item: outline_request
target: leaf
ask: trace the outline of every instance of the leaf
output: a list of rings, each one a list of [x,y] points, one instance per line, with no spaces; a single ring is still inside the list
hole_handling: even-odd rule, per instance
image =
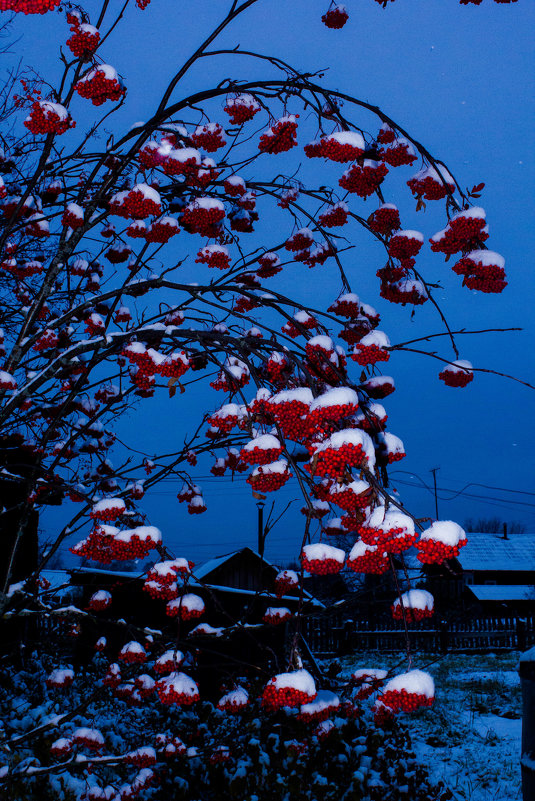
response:
[[[170,377],[168,382],[169,396],[171,399],[176,393],[176,385],[178,382],[178,378],[174,377]]]
[[[252,493],[252,495],[255,499],[260,500],[265,500],[267,496],[253,490]]]
[[[421,196],[419,196],[417,202],[416,208],[416,212],[420,211],[422,209],[426,210],[426,204],[423,200]]]
[[[474,186],[471,191],[471,194],[481,192],[481,190],[485,187],[485,183],[482,182]]]

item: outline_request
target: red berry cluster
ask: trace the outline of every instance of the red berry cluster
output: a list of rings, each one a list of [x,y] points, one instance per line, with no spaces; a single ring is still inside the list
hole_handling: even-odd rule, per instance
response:
[[[144,219],[150,216],[157,216],[161,214],[161,203],[159,194],[153,189],[145,184],[139,184],[129,191],[125,193],[122,192],[112,198],[110,202],[110,213],[125,218]]]
[[[269,625],[280,625],[286,623],[292,616],[290,610],[284,609],[268,608],[264,614],[262,618],[263,622]]]
[[[268,252],[257,258],[261,268],[257,271],[257,275],[261,278],[267,278],[275,275],[282,270],[280,258],[274,252]]]
[[[429,200],[440,200],[455,191],[455,183],[447,181],[446,184],[431,175],[427,175],[422,178],[415,176],[406,183],[416,197],[422,197]]]
[[[147,654],[144,648],[138,643],[133,641],[123,646],[117,658],[128,664],[143,664],[147,658]]]
[[[310,158],[323,158],[340,163],[355,161],[363,155],[364,151],[364,142],[356,142],[346,141],[343,135],[351,132],[340,132],[342,133],[328,135],[317,141],[312,142],[304,147],[305,154]]]
[[[94,27],[87,24],[78,24],[77,20],[71,27],[73,34],[67,41],[67,45],[73,54],[78,58],[88,60],[96,50],[100,41],[100,32]]]
[[[63,106],[47,101],[34,101],[30,114],[24,121],[24,125],[34,134],[47,134],[52,133],[60,135],[66,132],[69,128],[73,128],[76,124]]]
[[[367,334],[371,331],[372,327],[368,319],[362,316],[360,319],[352,321],[346,323],[344,327],[339,333],[339,337],[345,341],[349,346],[354,345],[359,342]]]
[[[359,316],[361,308],[360,301],[356,295],[348,294],[350,295],[343,295],[339,298],[329,307],[328,311],[343,317],[353,318]]]
[[[74,679],[74,672],[70,669],[54,669],[46,680],[46,686],[50,689],[67,689],[72,686]]]
[[[296,133],[297,129],[297,122],[296,118],[300,115],[288,115],[276,121],[272,127],[260,137],[258,148],[262,152],[275,154],[289,150],[297,145]]]
[[[383,399],[395,391],[395,387],[393,381],[389,377],[375,376],[374,378],[370,379],[362,384],[362,390],[363,388],[371,399]]]
[[[349,15],[344,5],[338,5],[333,8],[328,10],[321,18],[326,27],[333,29],[341,29],[346,23],[349,17]]]
[[[369,345],[367,346],[357,343],[351,356],[352,360],[363,366],[375,364],[380,361],[388,361],[390,357],[390,353],[387,349],[374,345]]]
[[[63,226],[67,226],[73,229],[81,228],[84,224],[84,216],[82,208],[76,204],[73,203],[68,205],[63,215],[61,221]]]
[[[75,85],[75,89],[79,93],[81,97],[91,100],[93,105],[99,106],[108,100],[117,101],[121,99],[126,94],[126,90],[120,81],[114,68],[107,65],[101,65],[94,68]]]
[[[313,244],[314,238],[313,233],[307,228],[297,230],[285,243],[285,249],[289,251],[293,251],[297,252],[305,249],[309,247]]]
[[[329,476],[335,478],[342,476],[348,466],[353,467],[363,467],[367,466],[367,458],[360,444],[347,443],[338,448],[334,449],[329,447],[317,452],[313,455],[314,467],[309,469],[317,476]]]
[[[391,146],[384,148],[381,152],[382,158],[391,166],[395,167],[405,165],[410,165],[416,160],[417,156],[414,152],[409,143],[397,140],[394,140]]]
[[[347,563],[347,567],[356,573],[383,574],[389,570],[389,562],[385,553],[379,549],[375,548],[369,550],[355,558],[348,558]]]
[[[143,588],[144,591],[148,592],[151,598],[168,601],[176,599],[179,593],[179,589],[176,581],[172,583],[164,583],[157,580],[151,580],[147,579],[144,583]]]
[[[455,558],[459,553],[461,548],[466,544],[466,540],[462,540],[455,546],[448,545],[436,540],[431,539],[421,540],[415,544],[418,552],[417,557],[420,562],[424,564],[441,564],[446,561]]]
[[[59,340],[57,334],[54,330],[50,329],[46,329],[37,340],[33,345],[33,349],[39,352],[47,350],[52,348],[57,347]]]
[[[392,605],[392,615],[395,620],[402,620],[404,619],[408,622],[421,622],[423,619],[432,617],[434,613],[434,609],[422,608],[402,607],[401,603]]]
[[[428,301],[428,295],[422,291],[423,287],[419,281],[417,286],[414,281],[407,281],[393,282],[381,281],[380,296],[393,303],[417,305],[421,305]]]
[[[350,416],[356,413],[358,409],[358,404],[350,403],[340,403],[327,406],[319,406],[311,411],[307,421],[311,431],[318,431],[323,423],[330,421],[337,421]]]
[[[84,727],[75,730],[72,736],[73,743],[91,749],[89,750],[98,751],[104,747],[105,743],[101,732],[95,729],[89,729]]]
[[[192,201],[185,209],[182,215],[181,220],[182,224],[194,233],[198,233],[204,236],[213,237],[216,232],[216,226],[222,221],[225,216],[225,212],[221,204],[210,206],[201,205],[196,201]]]
[[[206,264],[211,268],[226,269],[230,268],[230,255],[226,247],[219,245],[211,245],[202,248],[197,254],[196,263],[202,263]]]
[[[324,559],[308,559],[302,553],[301,558],[301,562],[303,569],[314,575],[330,575],[339,573],[342,570],[344,563],[337,560],[328,558]]]
[[[292,475],[288,469],[281,472],[274,472],[264,469],[264,466],[260,465],[255,470],[255,472],[249,475],[246,480],[255,491],[264,492],[270,492],[279,490],[289,479]]]
[[[283,707],[296,707],[312,701],[315,696],[311,697],[308,693],[292,687],[277,687],[275,683],[277,678],[274,676],[266,686],[263,692],[262,699],[262,706],[269,710],[274,711]]]
[[[88,609],[95,611],[103,611],[109,607],[112,602],[112,598],[110,593],[106,591],[102,590],[93,594],[88,603]]]
[[[435,698],[430,698],[423,694],[413,693],[403,689],[401,690],[389,690],[381,695],[378,700],[387,707],[394,713],[401,712],[412,712],[422,707],[432,707]]]
[[[229,114],[230,122],[234,125],[240,125],[247,121],[251,120],[260,110],[261,106],[252,95],[244,94],[233,98],[228,99],[224,108],[225,112]]]
[[[441,252],[448,255],[461,251],[465,251],[471,249],[472,244],[477,245],[489,238],[485,229],[486,225],[484,216],[472,216],[467,212],[461,212],[450,219],[447,227],[440,233],[433,236],[430,240],[431,250],[435,252]]]
[[[207,152],[214,152],[225,145],[226,141],[223,137],[223,127],[218,123],[209,123],[202,126],[198,126],[191,138],[195,147],[202,148]]]
[[[50,753],[52,757],[58,760],[63,759],[70,755],[72,751],[72,741],[66,738],[60,738],[53,743],[50,747]]]
[[[423,238],[419,238],[408,235],[404,231],[394,234],[389,243],[388,248],[389,257],[403,260],[410,259],[418,254],[423,244]]]
[[[298,587],[299,581],[297,574],[292,571],[292,572],[286,570],[280,572],[275,579],[274,588],[276,596],[279,598],[283,597],[289,589],[294,589]]]
[[[242,449],[240,452],[240,458],[245,462],[250,464],[265,465],[277,460],[281,455],[283,451],[283,447],[281,446],[278,448],[262,448]]]
[[[395,141],[396,137],[396,133],[387,123],[383,123],[377,137],[377,141],[382,144],[390,144]]]
[[[190,706],[197,702],[200,698],[198,689],[194,683],[190,680],[193,687],[185,686],[183,690],[176,690],[173,679],[177,674],[170,674],[172,675],[157,682],[156,687],[161,703],[165,705],[176,704],[183,706]],[[180,676],[184,676],[184,674],[178,674]]]
[[[333,482],[328,497],[328,501],[348,512],[353,514],[359,509],[366,509],[370,504],[371,496],[372,492],[371,488],[363,489],[359,492],[356,492],[351,485],[339,485]],[[356,489],[362,489],[359,485]],[[364,485],[364,481],[359,483]]]
[[[281,327],[281,331],[292,338],[295,338],[303,334],[303,329],[310,330],[318,329],[318,322],[314,316],[304,312],[294,314],[294,320],[290,320]]]
[[[501,293],[507,284],[505,280],[505,271],[502,265],[501,258],[499,264],[489,264],[486,260],[483,262],[481,257],[476,252],[468,254],[459,260],[452,268],[457,274],[464,275],[464,279],[463,284],[469,288],[488,293]]]
[[[467,386],[474,378],[472,371],[458,369],[453,371],[447,367],[439,373],[439,377],[447,386],[459,388]]]
[[[85,331],[92,336],[97,336],[102,333],[105,329],[105,323],[101,316],[94,313],[84,320],[85,326]]]
[[[346,204],[341,202],[331,206],[319,216],[318,221],[321,226],[328,228],[336,227],[345,225],[347,223],[349,210]]]
[[[199,596],[195,596],[190,594],[187,594],[178,598],[169,601],[166,606],[166,615],[170,617],[177,617],[183,621],[187,621],[200,618],[205,612],[205,606]]]
[[[0,11],[12,11],[18,13],[22,13],[26,15],[33,14],[44,14],[60,5],[61,0],[0,0]]]
[[[384,163],[373,161],[366,159],[362,166],[355,164],[345,171],[338,183],[340,187],[351,193],[355,193],[361,197],[367,197],[373,194],[378,188],[383,181],[389,170]]]
[[[132,764],[140,768],[145,768],[155,764],[157,760],[156,753],[152,747],[143,747],[129,753],[125,757],[125,762],[128,764]]]

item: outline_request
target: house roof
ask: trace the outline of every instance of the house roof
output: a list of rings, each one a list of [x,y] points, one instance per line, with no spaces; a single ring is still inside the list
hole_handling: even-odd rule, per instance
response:
[[[467,585],[467,587],[475,596],[478,600],[483,601],[535,601],[535,591],[534,587],[527,585]]]
[[[252,596],[257,595],[257,591],[225,586],[204,581],[205,577],[209,576],[215,569],[221,566],[235,556],[247,550],[260,560],[260,555],[248,547],[240,549],[210,560],[194,569],[195,579],[190,579],[187,585],[191,588],[196,587],[200,589],[202,587],[227,593],[239,594]],[[68,572],[73,576],[80,573],[101,575],[140,581],[144,579],[144,575],[137,572],[131,572],[101,569],[89,567],[81,567]],[[324,604],[307,591],[303,589],[303,596],[305,600],[315,606],[324,608]],[[298,601],[298,596],[283,596],[280,601]],[[279,569],[263,558],[264,564],[275,571]]]
[[[244,548],[216,557],[200,565],[194,569],[195,576],[200,579],[204,579],[203,578],[238,554],[248,551],[256,557],[264,562],[268,566],[277,569],[273,565],[250,548],[244,546]]]
[[[470,532],[467,536],[467,544],[461,550],[457,559],[463,570],[468,571],[480,570],[495,571],[535,571],[535,533],[512,534],[506,539],[497,534]]]

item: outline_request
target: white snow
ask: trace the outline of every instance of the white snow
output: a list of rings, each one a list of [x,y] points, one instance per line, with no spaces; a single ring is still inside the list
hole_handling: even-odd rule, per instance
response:
[[[428,673],[417,669],[395,676],[387,682],[382,690],[383,694],[390,691],[400,691],[404,690],[411,694],[423,695],[427,698],[434,698],[435,694],[435,687],[433,677]]]
[[[311,413],[317,409],[338,405],[342,406],[347,405],[351,405],[358,406],[358,395],[355,390],[348,387],[340,387],[331,389],[314,399],[310,407]]]
[[[451,547],[455,547],[461,542],[463,542],[467,539],[464,531],[458,524],[453,521],[436,521],[428,528],[422,532],[420,536],[421,540],[435,540]]]
[[[315,543],[313,544],[305,545],[302,550],[302,556],[308,560],[306,561],[316,561],[333,560],[343,564],[345,560],[345,552],[341,549],[335,547],[324,543]]]
[[[417,589],[411,589],[401,595],[401,600],[398,596],[395,600],[392,606],[397,607],[401,605],[407,609],[415,609],[432,611],[434,607],[434,599],[431,593],[425,590]]]

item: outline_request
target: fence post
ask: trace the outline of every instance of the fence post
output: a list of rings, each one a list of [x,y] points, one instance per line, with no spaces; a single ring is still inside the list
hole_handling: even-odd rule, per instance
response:
[[[526,620],[523,618],[516,618],[516,624],[517,646],[518,650],[523,651],[527,648],[526,625]]]
[[[440,649],[443,654],[447,653],[449,645],[449,638],[448,625],[447,621],[441,620],[439,624],[440,629],[439,631]]]
[[[535,797],[535,647],[523,654],[520,659],[519,672],[521,681],[523,705],[522,718],[521,772],[523,797],[523,801],[532,801]]]

